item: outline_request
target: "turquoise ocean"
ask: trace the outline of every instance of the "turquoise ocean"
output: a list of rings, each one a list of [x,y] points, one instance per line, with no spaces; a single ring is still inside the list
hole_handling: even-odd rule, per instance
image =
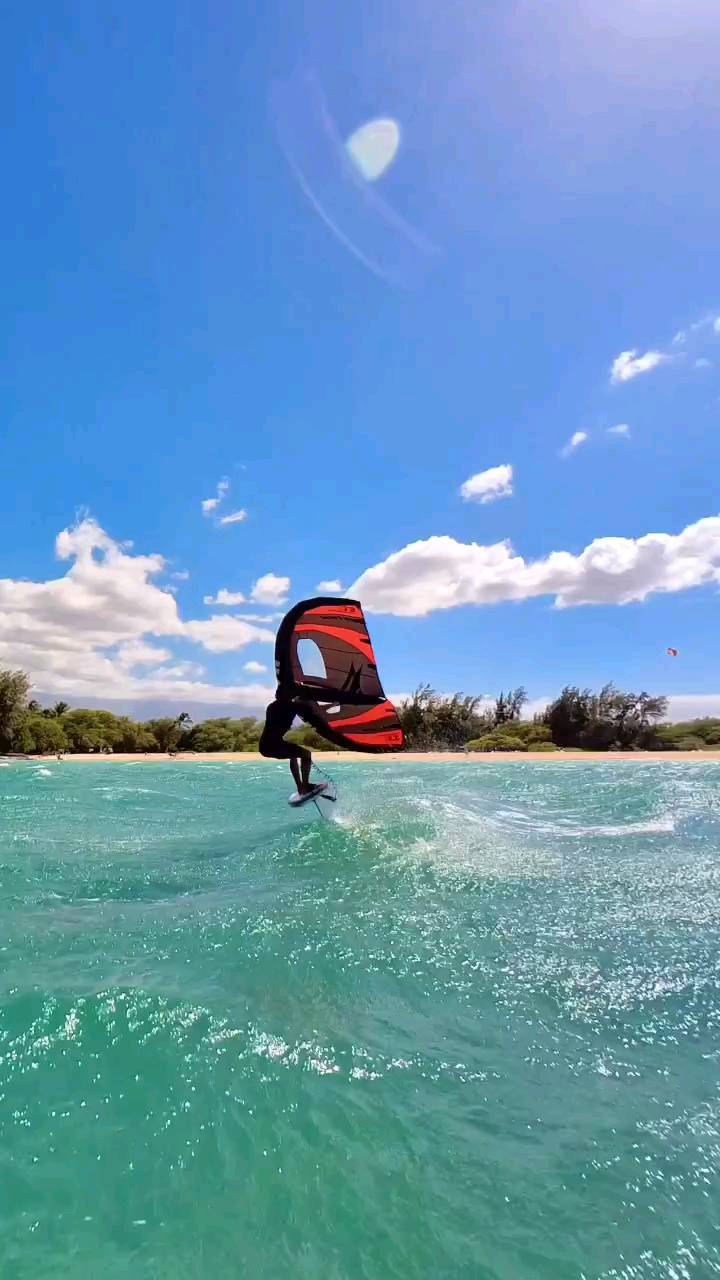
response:
[[[263,763],[15,763],[0,769],[0,1277],[22,1280],[224,1280],[236,1277],[338,1280],[671,1280],[720,1275],[720,766],[710,763],[355,764],[332,765],[340,796],[332,821],[286,805],[290,779],[285,766]]]

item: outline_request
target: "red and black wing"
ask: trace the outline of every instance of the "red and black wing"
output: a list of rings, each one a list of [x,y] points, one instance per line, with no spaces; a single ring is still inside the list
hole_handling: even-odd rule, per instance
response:
[[[281,624],[276,637],[276,670],[279,684],[304,702],[306,709],[300,714],[324,737],[342,747],[370,752],[379,752],[403,749],[404,739],[396,709],[385,695],[378,675],[376,661],[361,605],[356,601],[318,597],[297,603],[288,613]],[[321,666],[325,674],[311,674],[303,669],[302,656],[298,651],[301,641],[311,641],[316,660],[315,671]]]

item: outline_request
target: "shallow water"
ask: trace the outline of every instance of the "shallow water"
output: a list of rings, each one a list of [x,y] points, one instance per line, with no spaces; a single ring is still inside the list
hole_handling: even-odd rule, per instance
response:
[[[0,1275],[32,1280],[324,1277],[332,1280],[666,1278],[720,1275],[720,812],[719,764],[365,765],[337,762],[339,802],[332,822],[285,805],[290,786],[285,767],[265,764],[14,764],[0,774]]]

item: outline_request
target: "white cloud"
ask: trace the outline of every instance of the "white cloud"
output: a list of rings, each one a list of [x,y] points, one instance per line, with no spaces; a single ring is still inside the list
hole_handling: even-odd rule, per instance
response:
[[[190,576],[190,571],[177,571],[170,574],[171,578],[176,581],[185,581],[189,580]]]
[[[629,437],[630,433],[630,429],[629,425],[625,423],[621,423],[607,429],[607,434],[618,437]]]
[[[341,581],[338,579],[332,579],[330,580],[324,580],[318,583],[316,587],[317,591],[325,593],[334,594],[340,593],[343,589]]]
[[[234,606],[245,602],[245,595],[241,592],[232,592],[225,588],[220,588],[215,597],[208,595],[204,596],[204,603],[208,605],[230,606]],[[250,619],[254,621],[259,619]]]
[[[708,694],[686,695],[669,695],[667,717],[669,721],[676,722],[709,716],[720,717],[720,693],[715,694],[709,693]]]
[[[530,698],[523,708],[521,714],[521,719],[525,721],[532,721],[536,715],[541,715],[553,700],[551,696],[537,697]]]
[[[268,672],[268,667],[262,663],[252,660],[245,663],[243,667],[243,670],[251,674],[262,674]]]
[[[117,660],[124,666],[128,668],[145,665],[157,666],[170,660],[173,656],[173,651],[149,644],[141,639],[123,642],[117,649]]]
[[[216,527],[225,527],[247,521],[248,513],[246,509],[239,509],[222,516],[216,516],[217,509],[224,500],[230,488],[230,481],[226,477],[221,479],[217,486],[216,496],[202,500],[202,511],[205,516],[215,516],[214,522]]]
[[[720,315],[714,319],[713,324],[713,329],[716,334],[720,334]]]
[[[714,318],[712,314],[706,314],[696,321],[690,324],[686,329],[682,329],[672,338],[672,345],[685,345],[689,339],[706,329],[713,326],[714,322]]]
[[[465,501],[478,501],[483,504],[489,503],[513,495],[513,467],[509,464],[501,464],[471,476],[461,485],[460,494]]]
[[[227,686],[221,698],[210,684],[189,678],[203,669],[188,663],[164,664],[174,657],[172,649],[155,647],[151,641],[158,637],[191,640],[213,653],[239,649],[251,643],[273,643],[274,632],[234,618],[220,617],[199,621],[182,619],[173,593],[153,580],[167,569],[162,555],[131,555],[127,544],[116,543],[92,518],[86,518],[73,528],[61,531],[56,540],[58,558],[73,561],[64,576],[42,582],[0,580],[0,665],[26,669],[37,690],[71,697],[153,699],[160,695],[207,702],[227,701]],[[244,695],[240,686],[232,695],[240,701]]]
[[[589,437],[589,433],[578,429],[570,438],[560,451],[560,456],[566,458],[587,441]]]
[[[281,620],[283,613],[266,614],[264,615],[252,613],[239,613],[234,616],[243,621],[252,622],[263,624],[273,624]]]
[[[223,500],[230,488],[229,479],[223,478],[217,483],[216,496],[202,500],[201,505],[203,514],[209,516],[216,510]]]
[[[624,383],[656,368],[669,360],[669,356],[658,351],[651,350],[639,356],[637,349],[630,349],[619,354],[613,362],[611,368],[611,383],[616,384]]]
[[[197,669],[193,664],[180,663],[173,667],[165,667],[137,678],[127,674],[126,678],[113,677],[112,686],[103,684],[100,679],[84,682],[73,679],[64,679],[51,673],[47,678],[38,678],[34,684],[34,697],[65,697],[76,706],[97,706],[112,709],[113,705],[121,712],[141,715],[160,714],[161,707],[174,715],[178,709],[204,708],[207,715],[215,708],[224,708],[227,712],[236,714],[239,709],[248,714],[257,713],[272,700],[276,691],[276,684],[266,686],[256,683],[236,685],[218,685],[192,678]]]
[[[219,526],[223,527],[247,521],[248,514],[245,509],[240,509],[219,518],[217,522]]]
[[[267,605],[278,605],[285,602],[290,586],[290,577],[280,576],[270,572],[258,578],[253,587],[250,598],[254,602]]]
[[[225,615],[213,615],[210,619],[185,622],[182,632],[211,652],[218,653],[234,651],[255,642],[273,643],[275,638],[274,632],[265,630],[236,618]]]
[[[704,357],[700,357],[695,360],[695,368],[699,369],[703,369],[712,367],[710,360]]]
[[[720,515],[700,520],[676,535],[655,532],[636,539],[609,536],[595,539],[578,555],[556,550],[537,562],[527,562],[515,553],[509,541],[488,545],[459,542],[448,536],[437,536],[412,543],[363,573],[349,590],[371,612],[420,617],[439,609],[554,596],[557,608],[590,604],[624,604],[643,600],[655,593],[676,592],[720,580]]]

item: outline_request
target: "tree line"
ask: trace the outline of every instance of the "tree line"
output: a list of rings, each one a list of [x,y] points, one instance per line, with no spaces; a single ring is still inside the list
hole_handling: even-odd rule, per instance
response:
[[[676,724],[666,723],[667,699],[649,694],[625,692],[608,683],[598,692],[567,685],[553,702],[531,719],[521,718],[528,700],[524,687],[500,693],[492,703],[478,696],[456,693],[448,697],[423,684],[398,708],[409,751],[443,750],[496,751],[552,751],[560,749],[613,750],[697,750],[720,745],[720,719],[707,718]],[[219,717],[194,723],[188,713],[140,721],[105,710],[73,708],[61,700],[46,708],[30,697],[30,680],[23,671],[0,670],[0,752],[21,754],[225,752],[256,751],[264,723],[255,717]],[[312,728],[303,725],[288,736],[314,749],[338,750]]]
[[[44,708],[30,696],[30,679],[23,671],[0,670],[0,753],[38,754],[93,753],[147,753],[256,751],[265,722],[252,716],[239,718],[221,717],[194,723],[188,713],[139,721],[101,709],[73,708],[62,700]],[[305,727],[294,731],[290,736],[312,747],[331,747],[315,730]]]
[[[528,720],[521,717],[529,698],[523,686],[499,695],[493,702],[457,693],[448,699],[426,685],[420,686],[399,710],[409,750],[441,749],[487,751],[549,751],[571,749],[600,751],[629,750],[697,750],[720,745],[720,719],[708,717],[680,723],[667,723],[667,697],[623,691],[610,682],[598,692],[568,685],[545,709]]]

